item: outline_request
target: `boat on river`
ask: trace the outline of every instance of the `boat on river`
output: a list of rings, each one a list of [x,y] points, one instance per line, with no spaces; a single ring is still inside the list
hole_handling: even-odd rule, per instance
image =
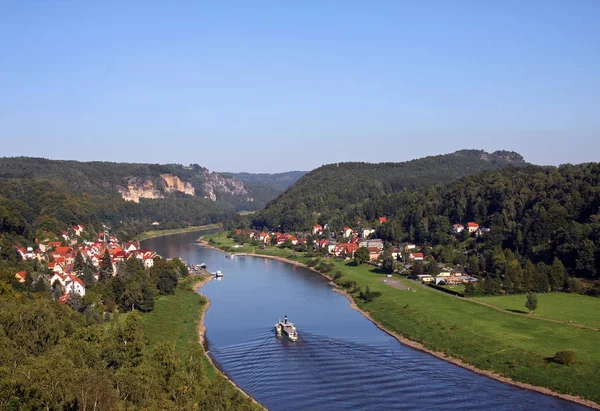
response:
[[[223,273],[219,270],[217,270],[214,274],[216,278],[223,277]]]
[[[298,338],[298,336],[295,325],[288,320],[287,316],[285,316],[283,321],[279,319],[279,322],[275,324],[275,329],[278,336],[282,336],[290,341],[296,341]]]

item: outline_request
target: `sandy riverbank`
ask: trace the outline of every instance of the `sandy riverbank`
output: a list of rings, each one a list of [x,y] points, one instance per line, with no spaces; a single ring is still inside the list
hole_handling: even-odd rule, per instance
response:
[[[215,365],[210,356],[208,344],[205,337],[206,333],[205,318],[206,313],[211,304],[210,300],[204,295],[200,293],[201,296],[207,301],[202,310],[198,324],[198,343],[203,346],[205,355],[207,359],[215,369],[218,372],[225,378],[245,396],[249,398],[254,403],[266,410],[267,409],[263,406],[251,396],[238,386],[228,375],[223,372]],[[211,276],[209,277],[203,277],[203,279],[195,283],[192,288],[195,293],[196,293],[206,284],[215,278]]]
[[[577,396],[555,392],[548,388],[529,384],[513,380],[488,370],[483,370],[475,367],[457,358],[452,357],[442,352],[431,350],[427,348],[422,344],[411,340],[384,327],[374,320],[368,312],[360,308],[356,303],[352,295],[345,290],[339,289],[330,276],[326,275],[307,265],[296,261],[287,259],[283,257],[251,253],[237,253],[242,255],[272,259],[294,265],[306,268],[324,277],[329,280],[329,284],[333,286],[333,291],[343,295],[349,300],[349,306],[353,309],[359,312],[380,329],[396,339],[403,344],[469,370],[476,373],[499,381],[508,384],[566,400],[595,409],[600,410],[600,404]],[[226,252],[211,245],[205,240],[199,239],[198,243],[203,246],[223,252]]]

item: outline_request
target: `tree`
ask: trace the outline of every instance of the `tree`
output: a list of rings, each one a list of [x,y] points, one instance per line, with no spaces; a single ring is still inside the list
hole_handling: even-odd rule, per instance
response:
[[[100,267],[100,279],[102,280],[106,280],[112,277],[113,275],[113,268],[111,258],[107,250],[106,249],[101,260]]]
[[[78,275],[82,273],[86,265],[83,257],[80,251],[78,251],[73,265],[73,269]]]
[[[72,292],[68,294],[66,302],[73,310],[77,311],[81,308],[82,304],[82,296],[77,293]]]
[[[368,248],[364,247],[360,247],[355,253],[354,258],[355,263],[358,265],[368,262],[370,259],[370,254]]]
[[[559,291],[564,288],[565,278],[565,272],[566,274],[565,268],[561,261],[556,256],[550,268],[549,274],[550,286],[553,291]]]
[[[537,308],[538,302],[537,295],[533,294],[531,292],[527,294],[527,300],[525,304],[526,308],[533,314]]]
[[[382,265],[381,268],[387,273],[388,273],[392,274],[395,270],[396,263],[395,262],[391,252],[386,250],[381,255],[380,260]]]

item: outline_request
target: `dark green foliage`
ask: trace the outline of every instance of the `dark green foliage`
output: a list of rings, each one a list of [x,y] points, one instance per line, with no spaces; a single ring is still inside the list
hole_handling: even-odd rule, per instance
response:
[[[378,199],[394,193],[400,193],[417,188],[450,181],[456,178],[482,171],[524,164],[522,157],[516,153],[498,152],[491,154],[475,150],[464,150],[451,154],[431,157],[400,163],[382,163],[378,164],[360,163],[342,163],[323,166],[305,175],[276,199],[268,203],[265,209],[256,214],[252,220],[256,228],[268,227],[275,230],[279,225],[283,231],[307,230],[319,220],[340,229],[347,222],[355,222],[355,218],[361,218],[372,221],[388,212],[385,205],[367,199]],[[322,215],[317,219],[318,212]]]
[[[354,260],[358,266],[359,265],[370,261],[369,250],[365,247],[361,247],[355,252],[354,256]]]
[[[100,265],[100,277],[99,275],[100,280],[107,280],[113,276],[113,267],[110,255],[106,249],[101,260]]]
[[[564,351],[558,351],[551,359],[553,362],[564,365],[569,365],[575,362],[575,352],[566,350],[562,350]]]
[[[376,298],[382,295],[381,294],[380,292],[371,292],[369,287],[368,285],[366,289],[364,292],[362,291],[359,292],[359,298],[366,302],[366,303],[371,302]]]
[[[536,295],[532,293],[528,293],[527,295],[527,299],[525,305],[528,310],[532,313],[534,313],[537,308],[538,302],[537,296]]]

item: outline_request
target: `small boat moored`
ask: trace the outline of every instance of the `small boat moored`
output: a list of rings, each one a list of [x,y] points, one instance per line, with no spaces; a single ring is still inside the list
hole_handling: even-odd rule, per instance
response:
[[[296,341],[298,338],[298,334],[294,325],[288,319],[286,315],[283,321],[280,320],[275,326],[276,331],[278,336],[282,336],[287,339],[291,341]]]
[[[223,273],[219,270],[217,270],[214,274],[216,278],[223,277]]]

